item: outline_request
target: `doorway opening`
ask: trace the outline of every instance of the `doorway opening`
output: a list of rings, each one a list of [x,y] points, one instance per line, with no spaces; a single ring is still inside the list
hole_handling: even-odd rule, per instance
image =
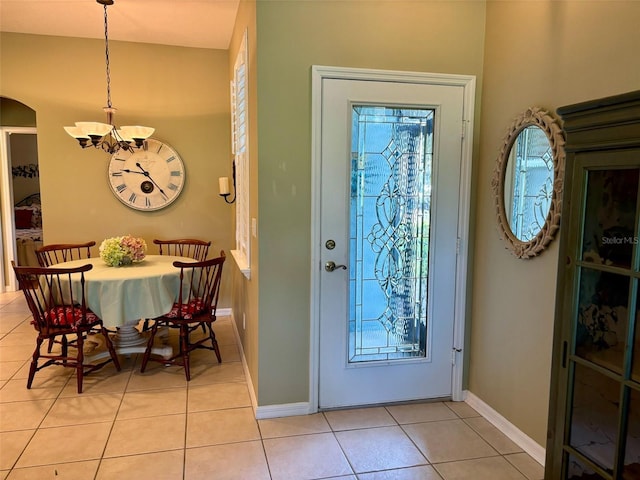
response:
[[[0,272],[0,287],[2,291],[14,291],[18,288],[11,268],[11,261],[15,261],[17,265],[27,265],[38,266],[34,250],[42,244],[42,213],[41,204],[35,111],[18,101],[2,97],[0,103],[2,112],[0,130],[0,150],[1,220],[0,251],[2,255],[2,268]]]

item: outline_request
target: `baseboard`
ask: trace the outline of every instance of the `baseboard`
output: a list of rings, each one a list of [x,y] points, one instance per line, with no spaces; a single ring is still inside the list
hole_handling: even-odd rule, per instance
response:
[[[309,402],[298,402],[296,403],[284,404],[276,405],[258,406],[255,411],[256,419],[263,419],[283,417],[303,415],[307,415],[311,413],[311,406]]]
[[[465,389],[462,393],[465,402],[473,408],[539,463],[544,466],[545,458],[545,449],[539,445],[478,397]],[[286,404],[262,406],[258,406],[253,384],[234,316],[232,308],[217,309],[217,316],[231,316],[231,321],[239,350],[244,372],[247,379],[247,385],[254,414],[256,419],[263,419],[312,414],[310,402],[301,402]]]
[[[544,467],[545,461],[545,449],[510,422],[482,400],[471,392],[467,391],[465,402],[479,413],[499,430],[540,464]]]
[[[244,372],[247,380],[247,385],[254,414],[256,419],[263,419],[302,415],[307,415],[311,413],[311,406],[309,402],[300,402],[288,404],[261,406],[257,406],[257,398],[254,391],[253,384],[240,337],[236,322],[231,308],[217,309],[217,315],[222,316],[231,316],[231,320],[235,337],[239,350]]]
[[[236,343],[238,347],[245,376],[254,415],[257,419],[257,398],[254,391],[253,384],[244,352],[243,347],[233,312],[231,308],[220,309],[219,312],[225,311],[224,315],[228,315],[231,316],[231,321],[236,339]],[[222,316],[223,312],[218,314]]]

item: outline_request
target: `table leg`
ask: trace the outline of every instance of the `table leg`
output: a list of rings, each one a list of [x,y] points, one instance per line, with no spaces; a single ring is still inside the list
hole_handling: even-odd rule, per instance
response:
[[[147,339],[144,335],[140,333],[136,327],[137,323],[133,324],[125,324],[117,328],[117,332],[112,338],[115,348],[123,348],[136,347],[142,345],[146,347]]]
[[[129,355],[145,352],[148,340],[147,335],[143,334],[137,330],[136,326],[138,322],[125,324],[117,328],[117,332],[111,338],[116,352],[121,355]],[[92,340],[91,351],[85,351],[85,363],[93,363],[102,359],[109,357],[109,353],[101,336],[93,336]],[[151,351],[152,354],[159,355],[166,359],[170,358],[173,354],[173,350],[170,345],[154,346]],[[99,345],[96,337],[100,338]]]

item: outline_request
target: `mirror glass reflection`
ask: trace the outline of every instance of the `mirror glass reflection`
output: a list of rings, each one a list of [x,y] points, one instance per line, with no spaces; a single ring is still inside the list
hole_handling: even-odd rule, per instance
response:
[[[522,242],[527,242],[536,237],[545,224],[552,200],[554,175],[554,162],[552,149],[548,137],[540,127],[534,125],[530,125],[519,132],[510,150],[504,178],[504,201],[506,217],[510,228],[515,237]]]

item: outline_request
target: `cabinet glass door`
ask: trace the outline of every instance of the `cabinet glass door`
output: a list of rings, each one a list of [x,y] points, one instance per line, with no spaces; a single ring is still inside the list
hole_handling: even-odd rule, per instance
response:
[[[638,214],[640,169],[618,162],[617,166],[597,167],[594,162],[596,155],[585,155],[580,163],[578,183],[581,187],[580,200],[573,205],[578,230],[573,281],[576,289],[574,297],[572,335],[568,358],[569,378],[562,478],[566,480],[615,480],[640,477],[640,348],[638,344],[640,332],[636,332],[636,319],[640,313],[638,302],[639,285]],[[603,164],[601,155],[597,160]]]

